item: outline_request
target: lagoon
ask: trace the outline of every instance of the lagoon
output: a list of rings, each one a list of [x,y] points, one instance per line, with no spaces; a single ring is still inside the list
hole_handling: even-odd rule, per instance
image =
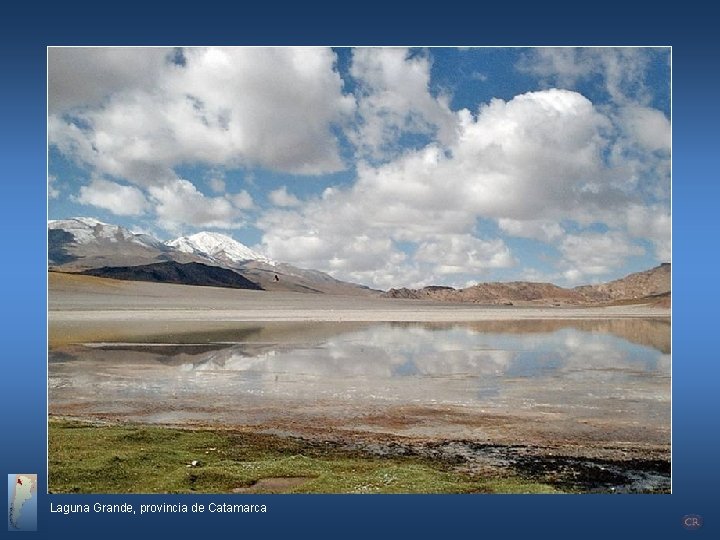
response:
[[[666,445],[670,439],[670,323],[663,319],[494,321],[467,323],[238,323],[229,328],[164,333],[115,342],[91,342],[52,348],[49,354],[50,413],[59,415],[128,420],[146,423],[262,426],[279,432],[299,432],[320,429],[383,433],[395,435],[528,443],[578,439],[582,441]]]

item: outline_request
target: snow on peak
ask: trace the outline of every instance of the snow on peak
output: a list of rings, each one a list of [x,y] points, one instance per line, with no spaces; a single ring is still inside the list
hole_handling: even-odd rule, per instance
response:
[[[48,220],[48,229],[62,229],[72,234],[77,243],[84,244],[101,241],[120,242],[130,242],[141,245],[154,247],[158,247],[162,245],[160,242],[148,235],[134,233],[123,227],[102,222],[94,218],[88,217],[76,217],[72,218],[59,220]]]
[[[205,232],[201,232],[190,236],[185,236],[166,242],[167,245],[179,251],[186,253],[194,253],[206,256],[214,259],[238,262],[252,260],[260,261],[269,264],[276,264],[272,260],[228,236],[220,233]]]
[[[76,217],[68,219],[48,221],[48,229],[61,229],[71,233],[74,237],[75,241],[82,244],[101,240],[117,241],[125,239],[125,232],[128,236],[132,236],[130,232],[118,226],[104,223],[94,218],[84,217]]]
[[[104,223],[94,218],[88,217],[74,217],[69,219],[57,220],[49,220],[48,223],[49,228],[56,229],[87,228],[93,228],[99,225],[102,227],[111,227],[115,228],[116,226]]]

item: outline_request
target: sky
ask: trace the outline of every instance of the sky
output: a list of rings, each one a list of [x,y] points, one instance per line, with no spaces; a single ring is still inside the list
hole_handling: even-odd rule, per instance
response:
[[[382,289],[431,285],[468,286],[479,282],[527,280],[570,286],[613,279],[671,261],[671,61],[669,48],[203,48],[53,48],[48,48],[48,219],[90,216],[165,240],[202,231],[221,232],[278,261],[327,272],[335,277]]]

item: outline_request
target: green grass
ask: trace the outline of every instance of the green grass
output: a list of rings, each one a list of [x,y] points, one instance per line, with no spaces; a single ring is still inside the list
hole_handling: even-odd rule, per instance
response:
[[[210,429],[197,430],[135,425],[99,425],[51,419],[49,423],[49,490],[54,493],[229,493],[236,488],[249,487],[263,478],[300,477],[309,479],[304,484],[280,490],[286,493],[557,493],[551,486],[502,475],[481,478],[459,473],[441,464],[422,458],[388,458],[337,449],[333,446],[262,434]],[[201,461],[199,466],[187,467],[194,460]]]

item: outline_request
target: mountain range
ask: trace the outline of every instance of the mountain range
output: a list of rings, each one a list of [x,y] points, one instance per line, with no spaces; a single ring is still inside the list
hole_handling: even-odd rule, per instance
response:
[[[352,295],[381,295],[388,298],[503,305],[585,305],[630,302],[642,302],[668,307],[670,303],[671,264],[664,263],[655,268],[606,283],[564,288],[553,284],[522,281],[482,283],[462,289],[440,286],[430,286],[419,289],[397,288],[383,293],[361,285],[338,280],[325,273],[276,261],[223,234],[203,232],[163,242],[148,234],[134,233],[121,226],[104,223],[93,218],[80,217],[63,220],[48,221],[48,262],[50,271],[71,272],[118,279],[293,292],[301,292]]]
[[[96,276],[130,280],[151,281],[258,289],[274,291],[324,293],[350,295],[375,295],[380,293],[362,285],[340,281],[320,271],[299,268],[286,263],[276,262],[227,236],[218,233],[204,232],[163,242],[147,234],[134,233],[121,226],[104,223],[93,218],[80,217],[63,220],[48,221],[48,268],[53,271],[82,273]],[[233,272],[249,282],[242,287],[243,281],[226,274],[219,275],[216,271],[218,267]]]
[[[649,303],[662,307],[669,307],[671,290],[671,263],[664,263],[652,269],[631,274],[620,279],[605,283],[566,288],[549,283],[543,283],[520,281],[508,282],[481,283],[462,289],[447,287],[431,286],[420,289],[391,289],[383,294],[384,297],[484,304],[507,305],[549,304],[554,305],[582,305],[620,303]]]

